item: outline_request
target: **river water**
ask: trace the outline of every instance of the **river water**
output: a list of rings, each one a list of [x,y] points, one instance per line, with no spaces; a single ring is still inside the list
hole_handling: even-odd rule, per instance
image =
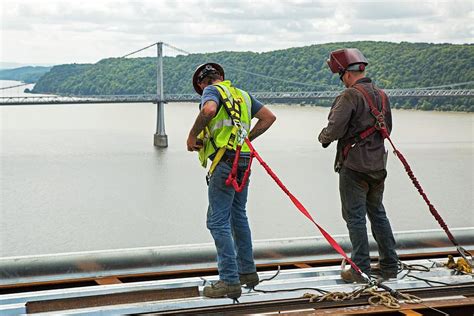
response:
[[[197,104],[171,103],[165,107],[165,121],[169,142],[169,148],[160,149],[153,147],[153,136],[156,125],[156,104],[134,104],[10,106],[0,107],[1,139],[0,253],[0,257],[79,251],[211,242],[205,223],[207,205],[206,172],[199,164],[196,153],[187,153],[185,144],[188,131],[197,114]],[[450,227],[474,227],[473,196],[474,162],[474,114],[449,113],[394,110],[394,128],[392,137],[409,162],[431,200]],[[346,227],[341,217],[337,177],[332,168],[336,146],[323,149],[316,140],[320,129],[325,126],[329,108],[273,105],[271,109],[279,118],[272,128],[254,142],[255,147],[288,187],[302,202],[320,224],[333,234],[346,234]],[[319,235],[312,224],[301,215],[256,161],[252,171],[248,211],[254,239],[287,238]],[[388,175],[384,201],[394,231],[439,228],[437,224],[411,183],[399,161],[391,153],[388,164]],[[10,96],[22,96],[24,87],[8,90]],[[4,87],[12,84],[3,80]]]

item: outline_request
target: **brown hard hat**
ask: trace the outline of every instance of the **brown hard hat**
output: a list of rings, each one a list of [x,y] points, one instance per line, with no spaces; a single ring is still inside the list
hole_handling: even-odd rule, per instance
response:
[[[219,64],[210,62],[211,63],[206,63],[201,65],[197,67],[193,75],[193,80],[192,78],[194,88],[196,92],[200,95],[202,95],[203,90],[199,87],[198,83],[200,83],[204,78],[208,74],[213,71],[215,71],[219,72],[222,77],[225,78],[225,75],[223,67]]]
[[[342,73],[348,70],[356,70],[363,71],[368,64],[367,60],[364,56],[358,49],[354,48],[349,48],[347,49],[341,49],[334,51],[330,53],[330,57],[327,61],[328,66],[333,73]]]

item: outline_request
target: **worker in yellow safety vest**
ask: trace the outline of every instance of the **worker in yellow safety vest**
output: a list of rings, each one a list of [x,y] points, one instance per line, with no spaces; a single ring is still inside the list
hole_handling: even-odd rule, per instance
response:
[[[238,163],[237,178],[242,178],[250,158],[250,150],[243,140],[247,137],[251,141],[262,134],[272,125],[276,118],[270,110],[248,93],[233,86],[229,80],[225,80],[224,68],[216,63],[207,63],[199,66],[194,73],[192,81],[195,91],[201,96],[200,111],[189,133],[187,144],[188,151],[198,151],[201,164],[206,168],[208,159],[212,161],[208,175],[208,195],[209,203],[207,215],[207,227],[210,231],[215,243],[217,253],[219,280],[211,285],[204,287],[203,294],[208,297],[217,298],[221,297],[238,298],[241,294],[241,285],[254,288],[259,282],[253,255],[251,233],[246,212],[246,206],[248,190],[248,181],[243,187],[240,193],[231,186],[226,185],[226,180],[232,168],[237,147],[242,148]],[[256,125],[251,129],[251,118],[258,118]]]

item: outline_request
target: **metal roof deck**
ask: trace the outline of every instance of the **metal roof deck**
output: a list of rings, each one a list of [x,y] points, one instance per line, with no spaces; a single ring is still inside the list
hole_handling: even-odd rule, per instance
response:
[[[112,295],[120,293],[124,294],[141,293],[152,290],[177,290],[193,288],[199,289],[198,296],[150,301],[145,301],[121,304],[119,299],[116,304],[59,310],[61,314],[88,315],[109,315],[143,313],[160,313],[171,312],[175,313],[225,311],[236,312],[236,307],[240,308],[240,313],[244,310],[264,306],[268,312],[272,305],[278,310],[291,310],[294,306],[289,305],[289,300],[298,300],[298,308],[307,305],[308,309],[318,308],[316,303],[309,303],[307,299],[302,299],[303,294],[308,293],[318,294],[318,291],[303,288],[317,288],[328,291],[340,291],[349,292],[359,288],[360,284],[346,284],[339,277],[340,266],[320,267],[283,270],[272,280],[264,281],[256,287],[257,290],[270,291],[280,290],[280,292],[263,293],[243,289],[243,293],[237,305],[230,299],[210,299],[201,296],[205,280],[199,277],[181,278],[163,280],[82,287],[19,293],[0,295],[0,315],[14,315],[27,313],[27,303],[49,302],[56,300],[72,299]],[[452,270],[441,266],[447,259],[425,259],[421,260],[405,260],[404,263],[422,265],[430,268],[430,272],[411,271],[408,275],[406,270],[398,274],[398,279],[391,279],[383,284],[402,292],[407,290],[432,288],[439,289],[447,286],[427,282],[413,278],[411,275],[452,285],[459,285],[469,283],[474,287],[474,279],[472,275],[455,275]],[[258,272],[261,279],[268,279],[275,275],[277,271]],[[218,275],[206,277],[206,282],[217,281]],[[58,314],[58,310],[52,312],[40,313],[45,315]]]

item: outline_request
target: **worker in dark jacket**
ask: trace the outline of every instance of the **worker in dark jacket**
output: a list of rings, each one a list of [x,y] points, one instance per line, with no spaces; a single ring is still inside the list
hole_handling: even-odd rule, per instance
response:
[[[372,234],[378,244],[380,276],[384,279],[396,277],[398,257],[395,251],[395,242],[390,224],[382,202],[385,179],[387,175],[386,168],[387,153],[384,146],[384,139],[379,131],[380,127],[384,127],[390,133],[392,126],[392,121],[388,97],[369,78],[365,77],[365,68],[368,64],[367,60],[358,49],[341,49],[331,53],[328,65],[333,73],[338,73],[346,88],[335,100],[331,108],[328,119],[328,124],[319,135],[319,140],[325,149],[333,141],[338,140],[335,169],[339,174],[339,188],[341,200],[343,217],[346,222],[352,246],[352,260],[367,275],[371,275],[368,238],[366,224],[366,214],[371,222]],[[347,282],[363,282],[363,278],[355,270],[351,269],[340,272],[342,279]],[[376,119],[370,108],[370,104],[377,107],[380,114]]]

